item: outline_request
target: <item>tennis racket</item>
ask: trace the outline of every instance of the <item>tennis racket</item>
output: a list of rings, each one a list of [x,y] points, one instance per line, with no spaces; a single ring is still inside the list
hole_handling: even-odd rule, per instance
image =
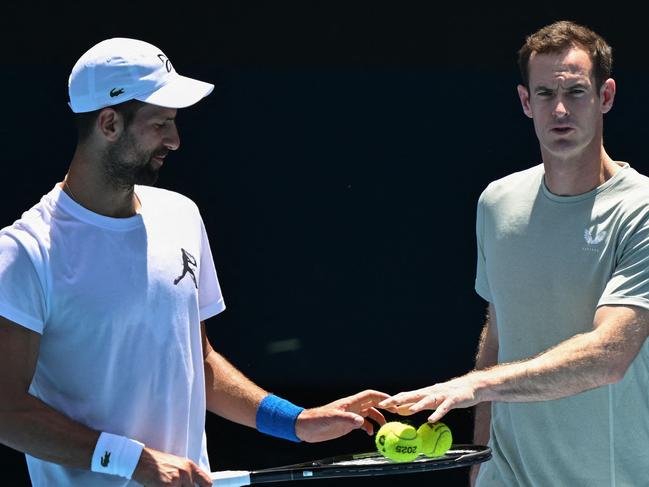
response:
[[[489,460],[491,456],[491,449],[485,446],[456,444],[443,456],[432,458],[421,456],[410,462],[397,463],[386,458],[377,452],[338,456],[315,461],[255,471],[221,471],[212,473],[213,487],[234,487],[284,481],[350,477],[375,476],[414,473],[436,470],[464,467]]]

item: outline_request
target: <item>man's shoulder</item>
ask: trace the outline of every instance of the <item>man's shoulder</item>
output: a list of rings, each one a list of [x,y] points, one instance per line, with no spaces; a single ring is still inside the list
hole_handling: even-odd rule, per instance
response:
[[[45,194],[39,202],[26,211],[16,220],[12,224],[0,229],[0,234],[5,235],[10,235],[18,241],[38,239],[42,237],[44,238],[48,236],[52,215],[52,206],[49,200],[50,194]]]
[[[544,169],[542,163],[530,168],[512,173],[499,179],[493,181],[485,188],[480,197],[480,200],[483,204],[488,203],[494,203],[505,198],[507,199],[528,196],[536,193],[542,184]]]
[[[136,186],[135,192],[140,198],[145,206],[148,205],[152,205],[158,208],[170,209],[169,208],[183,209],[194,212],[198,212],[198,208],[195,202],[190,198],[180,193],[173,191],[161,188],[149,186]]]
[[[611,185],[611,190],[604,192],[599,200],[601,206],[599,211],[608,211],[614,209],[620,230],[624,229],[631,230],[630,235],[640,228],[646,228],[649,223],[649,177],[645,176],[629,166],[623,168],[615,185]]]
[[[23,250],[30,256],[33,262],[42,261],[50,246],[51,233],[52,207],[51,201],[49,200],[50,194],[48,193],[36,204],[22,214],[20,218],[13,222],[12,224],[0,229],[0,252],[5,256],[12,255],[16,255]]]
[[[621,181],[620,189],[626,192],[631,191],[636,192],[642,196],[649,194],[649,177],[639,172],[632,167],[628,165],[622,169],[622,175],[623,177]]]

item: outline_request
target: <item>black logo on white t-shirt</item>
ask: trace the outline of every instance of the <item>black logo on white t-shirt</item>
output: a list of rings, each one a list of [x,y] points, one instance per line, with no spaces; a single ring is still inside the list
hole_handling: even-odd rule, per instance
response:
[[[174,280],[174,285],[176,285],[184,278],[187,273],[189,273],[194,283],[196,288],[198,288],[196,278],[193,267],[195,268],[197,265],[196,259],[188,252],[184,249],[181,248],[182,256],[182,263],[183,267],[182,274]]]

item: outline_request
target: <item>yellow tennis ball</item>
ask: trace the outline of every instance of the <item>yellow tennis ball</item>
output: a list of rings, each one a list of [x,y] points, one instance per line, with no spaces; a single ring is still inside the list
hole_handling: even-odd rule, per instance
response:
[[[380,428],[375,437],[375,443],[378,450],[382,455],[397,462],[406,462],[414,460],[421,452],[421,440],[417,432],[413,426],[398,422],[388,422]]]
[[[420,426],[417,431],[418,436],[421,438],[422,446],[422,453],[429,457],[438,457],[443,455],[451,448],[453,439],[451,431],[445,423],[438,422],[433,424],[429,423],[425,423]]]

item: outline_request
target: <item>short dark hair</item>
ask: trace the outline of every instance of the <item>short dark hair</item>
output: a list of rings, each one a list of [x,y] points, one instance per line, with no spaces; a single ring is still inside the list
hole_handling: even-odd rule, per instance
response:
[[[544,27],[527,37],[525,42],[518,53],[518,62],[524,86],[529,89],[529,60],[532,54],[560,53],[569,48],[576,47],[583,49],[588,53],[593,65],[593,73],[598,93],[604,81],[611,77],[613,59],[611,46],[599,35],[590,29],[570,21],[559,21]]]
[[[78,137],[79,142],[82,142],[88,138],[91,134],[101,109],[93,111],[84,113],[78,113],[74,114]],[[145,105],[145,103],[137,100],[131,100],[111,106],[115,110],[124,118],[125,127],[128,127],[134,118],[138,110]]]

